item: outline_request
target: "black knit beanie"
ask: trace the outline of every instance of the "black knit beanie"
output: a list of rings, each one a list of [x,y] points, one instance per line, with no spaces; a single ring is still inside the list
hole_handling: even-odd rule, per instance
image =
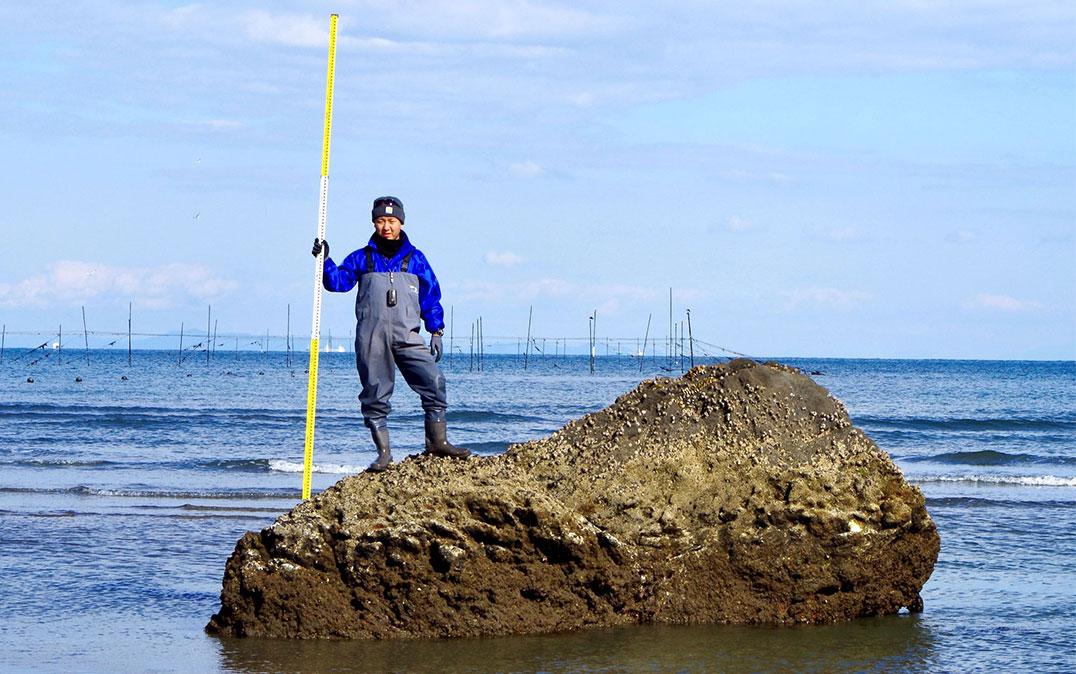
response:
[[[372,222],[380,217],[384,217],[388,216],[395,217],[403,224],[405,217],[402,201],[395,197],[389,196],[383,196],[374,200],[372,211]]]

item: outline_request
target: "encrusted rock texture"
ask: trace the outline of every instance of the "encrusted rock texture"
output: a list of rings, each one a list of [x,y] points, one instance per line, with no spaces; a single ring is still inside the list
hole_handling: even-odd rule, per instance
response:
[[[210,634],[296,638],[437,638],[567,631],[586,627],[658,623],[819,624],[922,608],[920,590],[932,572],[941,542],[920,490],[906,482],[892,459],[852,424],[843,405],[796,368],[742,359],[723,365],[698,366],[682,377],[647,380],[605,409],[571,422],[548,438],[512,446],[502,455],[461,460],[415,455],[383,472],[350,476],[283,515],[271,527],[244,535],[225,566],[220,609],[205,628]]]

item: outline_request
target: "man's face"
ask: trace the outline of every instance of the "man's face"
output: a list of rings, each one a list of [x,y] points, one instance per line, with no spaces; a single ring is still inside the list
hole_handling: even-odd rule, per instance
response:
[[[398,218],[391,216],[380,216],[373,222],[375,230],[383,239],[390,240],[395,240],[399,238],[403,226],[401,222]]]

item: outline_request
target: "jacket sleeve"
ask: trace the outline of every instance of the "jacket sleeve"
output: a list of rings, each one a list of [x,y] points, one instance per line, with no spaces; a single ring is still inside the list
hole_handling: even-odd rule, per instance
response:
[[[417,251],[411,266],[411,272],[417,275],[419,280],[419,299],[421,316],[427,331],[433,333],[445,328],[443,309],[441,303],[441,290],[437,279],[425,256]]]
[[[331,257],[324,260],[323,273],[323,286],[326,290],[334,292],[348,292],[356,285],[358,279],[362,272],[359,257],[360,250],[352,253],[338,266]]]

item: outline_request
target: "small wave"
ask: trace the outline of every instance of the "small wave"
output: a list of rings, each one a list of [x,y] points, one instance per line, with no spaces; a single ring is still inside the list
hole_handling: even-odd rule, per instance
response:
[[[1066,510],[1076,506],[1076,501],[1035,500],[992,499],[976,497],[928,497],[925,504],[929,507],[958,507],[987,508],[991,507],[1010,508],[1052,509],[1054,508]]]
[[[117,497],[201,499],[268,499],[297,498],[298,489],[284,488],[257,490],[207,490],[203,491],[144,488],[115,488],[91,487],[82,485],[77,487],[55,488],[0,487],[0,493],[23,494],[60,494],[90,496]]]
[[[248,472],[267,472],[272,469],[270,460],[266,459],[229,459],[231,460],[217,459],[193,463],[193,467],[210,470],[218,470]]]
[[[465,443],[467,448],[476,453],[482,455],[493,455],[503,453],[513,443],[496,441],[478,442]]]
[[[48,425],[61,425],[76,424],[84,428],[109,428],[118,427],[145,430],[159,427],[170,428],[178,424],[197,423],[209,424],[291,426],[302,422],[306,415],[298,409],[237,408],[222,407],[214,409],[128,405],[109,406],[38,403],[2,403],[0,407],[0,418],[6,417],[15,421],[26,421]]]
[[[19,516],[50,519],[53,518],[73,518],[83,514],[76,511],[70,510],[43,511],[37,512],[29,512],[10,510],[0,510],[0,515],[13,516]]]
[[[0,461],[0,466],[26,467],[41,468],[83,468],[112,467],[120,465],[118,462],[106,460],[87,460],[65,459],[21,459],[17,460]]]
[[[548,420],[541,416],[478,410],[450,410],[446,414],[447,421],[454,422],[489,423],[514,422],[544,422]]]
[[[995,419],[985,418],[890,417],[866,416],[858,416],[853,419],[854,423],[866,429],[898,429],[964,431],[1027,431],[1070,430],[1076,429],[1076,420],[1067,414],[1057,417],[1020,417]]]
[[[270,463],[269,459],[215,459],[200,461],[135,461],[123,462],[108,460],[88,460],[35,458],[4,461],[0,461],[0,466],[65,469],[82,468],[136,469],[156,468],[186,470],[197,470],[243,472],[270,472]]]
[[[1060,477],[1051,475],[1031,476],[983,475],[975,475],[957,476],[941,475],[939,476],[909,476],[908,481],[919,484],[930,483],[961,483],[1003,485],[1038,486],[1055,487],[1076,487],[1076,477]]]
[[[319,464],[315,463],[312,467],[312,472],[322,474],[355,474],[360,473],[366,470],[366,465],[360,466],[349,464]],[[272,471],[288,473],[302,473],[304,470],[304,463],[282,460],[271,460],[267,463]]]
[[[979,450],[977,451],[967,451],[947,452],[935,455],[908,457],[902,459],[911,462],[926,462],[961,465],[1000,466],[1030,464],[1043,464],[1076,465],[1076,457],[1049,457],[1031,454],[1019,453],[1009,453],[993,450]]]
[[[197,505],[187,503],[173,508],[185,511],[204,512],[226,512],[249,513],[262,513],[273,509],[265,507],[226,506],[218,505]]]
[[[446,411],[446,419],[450,424],[467,423],[479,424],[484,423],[535,423],[546,424],[550,421],[545,417],[537,415],[529,415],[481,410],[451,410]],[[421,410],[415,413],[403,414],[396,414],[390,417],[390,424],[423,422],[424,414]]]

